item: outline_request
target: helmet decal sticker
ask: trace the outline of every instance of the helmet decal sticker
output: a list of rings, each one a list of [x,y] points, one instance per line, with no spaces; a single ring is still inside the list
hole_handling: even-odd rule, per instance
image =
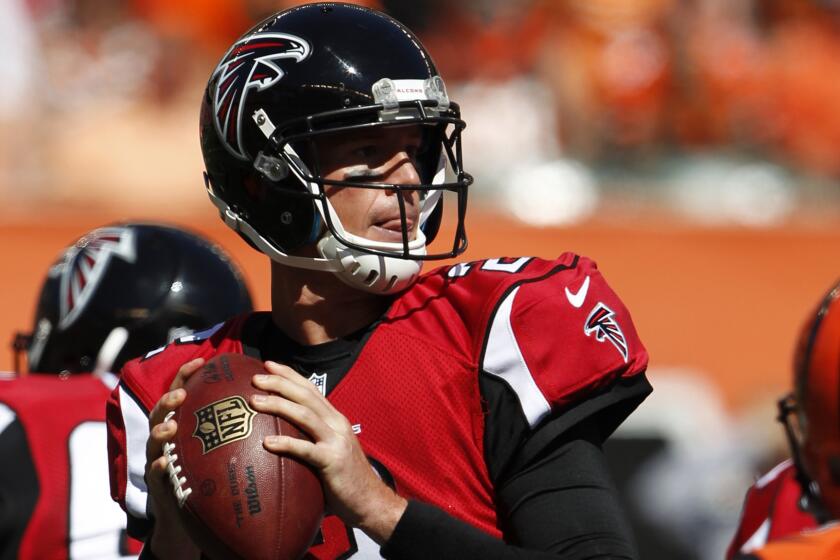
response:
[[[249,90],[256,88],[261,91],[275,85],[285,74],[277,63],[281,59],[291,59],[298,63],[310,56],[311,48],[308,42],[297,36],[281,33],[258,33],[247,36],[236,42],[225,55],[213,73],[211,80],[215,79],[215,85],[212,89],[215,126],[217,133],[223,144],[230,153],[243,160],[249,159],[242,144],[242,114]]]
[[[50,276],[60,275],[59,295],[60,299],[58,329],[66,329],[77,319],[92,298],[113,257],[119,258],[131,264],[136,258],[134,233],[130,228],[110,227],[95,230],[81,239],[65,253],[63,261],[50,270]]]
[[[615,318],[615,312],[600,301],[588,316],[584,326],[584,333],[587,337],[595,333],[595,338],[599,343],[608,340],[613,344],[620,353],[625,363],[628,361],[628,346],[624,335]]]

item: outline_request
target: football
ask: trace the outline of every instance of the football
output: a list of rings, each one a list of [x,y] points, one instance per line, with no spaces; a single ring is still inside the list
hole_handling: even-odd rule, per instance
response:
[[[169,458],[168,473],[184,524],[192,540],[211,558],[294,559],[304,554],[316,536],[324,510],[324,498],[319,478],[308,466],[290,457],[281,457],[265,450],[262,443],[265,436],[282,434],[302,438],[307,437],[296,427],[283,419],[254,411],[249,404],[250,395],[262,392],[251,385],[253,374],[265,372],[261,362],[245,355],[229,353],[215,356],[187,380],[184,387],[187,393],[184,404],[172,414],[178,425],[176,436],[164,445],[164,454]]]

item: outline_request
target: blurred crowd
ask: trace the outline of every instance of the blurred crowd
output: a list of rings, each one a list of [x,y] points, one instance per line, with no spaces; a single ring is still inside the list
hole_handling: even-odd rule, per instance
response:
[[[483,192],[536,223],[561,223],[592,212],[606,183],[628,188],[635,175],[646,188],[661,179],[687,188],[665,193],[675,207],[702,214],[705,198],[695,193],[698,181],[715,201],[729,197],[736,221],[759,224],[785,216],[805,177],[832,185],[840,176],[840,158],[835,154],[840,135],[840,0],[530,0],[370,0],[362,3],[388,11],[412,28],[430,48],[454,98],[460,101],[468,124],[466,156]],[[198,100],[205,78],[230,41],[269,13],[296,2],[256,0],[5,0],[0,6],[0,80],[0,189],[5,199],[25,205],[33,201],[83,207],[110,199],[140,205],[163,193],[180,205],[201,204],[200,157],[195,137]],[[507,195],[525,184],[548,191],[539,206]],[[726,207],[716,207],[708,212],[726,218]],[[565,196],[553,200],[550,195],[561,189]]]
[[[500,207],[535,225],[563,224],[592,216],[611,195],[653,199],[677,212],[705,222],[766,226],[788,218],[802,200],[840,199],[840,0],[368,0],[362,4],[385,10],[414,30],[427,46],[468,124],[464,142],[468,170],[478,178],[473,192],[480,202]],[[227,45],[261,18],[299,1],[280,0],[2,0],[0,8],[0,195],[4,202],[0,219],[18,210],[29,217],[41,209],[145,208],[165,218],[178,211],[208,213],[197,134],[199,100],[205,81]],[[742,495],[757,467],[771,465],[784,445],[780,431],[760,432],[773,413],[763,409],[733,419],[720,409],[714,388],[696,387],[703,375],[685,375],[681,383],[657,385],[649,418],[636,416],[616,439],[677,442],[651,462],[646,455],[625,485],[639,517],[655,527],[650,540],[659,546],[670,537],[681,558],[718,558],[731,537]],[[696,402],[697,414],[673,409],[673,403]],[[664,416],[672,433],[653,433]]]

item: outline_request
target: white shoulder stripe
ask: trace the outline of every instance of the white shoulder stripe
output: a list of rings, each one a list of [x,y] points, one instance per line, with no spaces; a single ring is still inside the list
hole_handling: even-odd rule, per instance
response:
[[[781,474],[787,469],[792,466],[792,459],[786,459],[768,472],[758,479],[754,485],[758,489],[762,488],[775,480]]]
[[[147,488],[144,478],[146,459],[146,443],[149,437],[148,418],[146,414],[121,385],[119,391],[120,404],[125,428],[127,464],[127,486],[125,495],[126,509],[132,516],[143,519],[147,518]]]
[[[4,404],[0,402],[0,434],[15,420],[16,416],[15,412],[11,408]]]
[[[747,554],[765,545],[769,536],[770,526],[770,519],[765,519],[765,520],[752,536],[744,543],[740,549],[741,553]]]
[[[485,352],[481,366],[484,371],[497,376],[506,381],[518,397],[524,413],[531,427],[536,426],[551,410],[550,405],[537,385],[524,359],[512,329],[510,318],[513,302],[518,291],[518,286],[507,296],[498,308],[492,322]]]

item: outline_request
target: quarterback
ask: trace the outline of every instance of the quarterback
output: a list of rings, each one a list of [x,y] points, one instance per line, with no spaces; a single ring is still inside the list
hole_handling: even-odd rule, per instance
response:
[[[271,260],[271,311],[237,317],[185,343],[173,344],[126,365],[108,408],[114,498],[126,508],[134,535],[146,539],[145,551],[158,558],[199,556],[178,522],[160,448],[179,427],[165,416],[184,401],[183,381],[208,359],[221,352],[241,352],[265,361],[265,374],[255,376],[252,383],[270,395],[250,402],[253,409],[297,423],[312,439],[267,438],[263,445],[271,452],[289,454],[311,465],[321,478],[329,510],[308,558],[540,558],[635,558],[637,553],[602,457],[601,443],[651,391],[644,374],[648,358],[627,310],[590,259],[566,252],[553,261],[527,257],[495,258],[421,272],[423,261],[455,257],[466,249],[465,217],[470,176],[462,168],[461,134],[466,126],[429,54],[408,29],[382,13],[350,4],[308,4],[275,14],[246,33],[229,48],[211,76],[202,102],[200,131],[209,197],[226,223]],[[441,231],[452,231],[452,238],[432,243]],[[445,216],[455,222],[451,228],[439,228]]]

